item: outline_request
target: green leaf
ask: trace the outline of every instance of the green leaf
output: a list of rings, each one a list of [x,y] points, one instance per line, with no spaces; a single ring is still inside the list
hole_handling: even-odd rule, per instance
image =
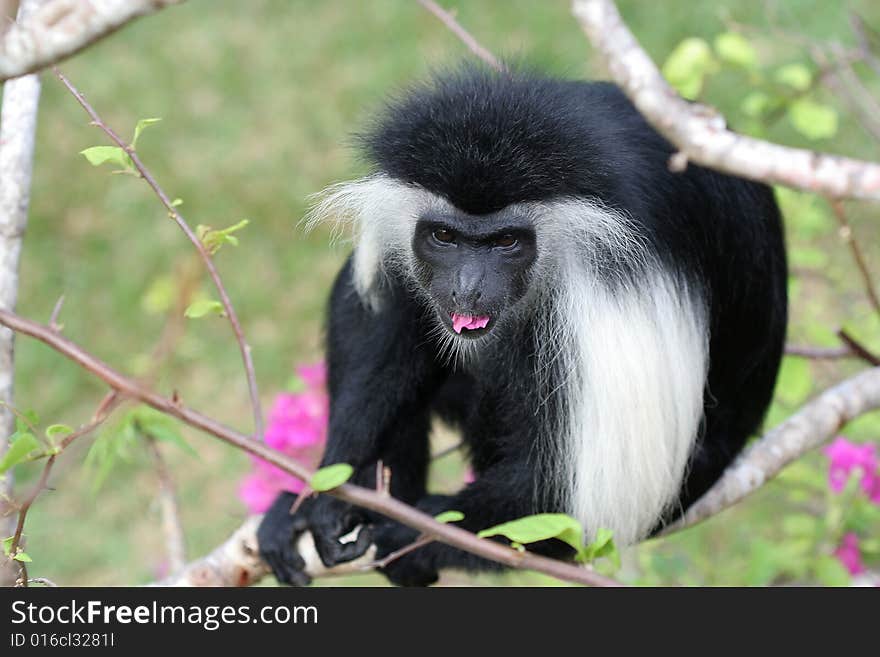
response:
[[[850,582],[850,576],[847,570],[836,558],[826,555],[822,555],[816,560],[813,570],[818,581],[824,586],[839,587],[848,586]]]
[[[10,536],[10,537],[2,539],[2,549],[4,554],[8,556],[9,555],[14,538],[14,536]]]
[[[238,238],[233,235],[233,233],[241,230],[249,224],[249,220],[245,219],[225,229],[216,229],[207,225],[198,225],[196,231],[199,238],[209,252],[213,255],[226,243],[238,246],[239,242]]]
[[[614,570],[620,569],[620,556],[616,546],[613,540],[613,535],[612,531],[604,528],[600,528],[597,533],[595,539],[589,544],[582,547],[578,552],[576,559],[583,563],[588,563],[600,558],[609,558]]]
[[[176,421],[150,408],[142,407],[134,411],[134,421],[136,430],[159,441],[166,442],[173,444],[191,456],[198,457],[198,453],[194,449],[184,438]]]
[[[478,536],[484,538],[498,535],[502,535],[515,542],[525,544],[548,539],[555,538],[568,544],[578,551],[582,549],[583,539],[583,528],[577,520],[565,514],[558,514],[546,513],[528,516],[494,526],[479,532]]]
[[[92,492],[96,494],[106,479],[120,461],[131,461],[132,448],[138,444],[139,440],[136,428],[137,413],[135,409],[123,415],[118,422],[101,432],[93,442],[86,456],[85,463],[88,470],[87,476],[91,484]]]
[[[838,129],[838,114],[833,107],[819,103],[807,98],[803,98],[792,102],[788,109],[788,117],[795,129],[808,138],[812,140],[826,139],[834,136]]]
[[[22,413],[23,418],[27,422],[29,427],[33,428],[40,424],[40,417],[35,410],[27,410]]]
[[[172,208],[173,207],[178,207],[182,205],[184,201],[180,198],[175,198],[171,203]]]
[[[61,435],[68,435],[74,432],[74,429],[67,425],[61,424],[53,424],[45,429],[45,435],[50,442],[53,442],[55,437]]]
[[[812,71],[805,65],[801,63],[792,63],[783,66],[776,70],[773,78],[778,82],[799,91],[806,91],[812,85],[813,77]]]
[[[663,74],[672,86],[685,98],[694,99],[698,96],[702,88],[705,77],[718,69],[718,65],[707,42],[702,39],[693,37],[684,40],[678,44],[666,60],[662,68]]]
[[[11,443],[8,449],[0,461],[0,474],[4,473],[15,465],[23,461],[34,451],[40,448],[40,442],[30,433],[22,433],[18,432],[10,438]]]
[[[315,472],[308,485],[315,491],[320,492],[331,490],[343,484],[350,479],[354,471],[351,465],[344,463],[336,463],[322,468]]]
[[[782,521],[782,528],[784,533],[794,537],[812,537],[816,535],[818,524],[817,518],[808,514],[800,513],[802,514],[792,514],[783,516]]]
[[[826,203],[820,203],[814,195],[796,191],[778,186],[775,189],[777,198],[783,211],[783,216],[787,217],[791,228],[795,230],[797,236],[805,241],[811,241],[820,236],[829,234],[834,226]]]
[[[758,118],[767,112],[771,105],[771,101],[768,95],[760,91],[752,91],[744,97],[740,105],[742,112],[746,115],[752,118]]]
[[[175,302],[177,290],[175,281],[170,275],[161,275],[154,280],[146,291],[141,299],[141,305],[145,312],[152,314],[161,314],[167,312]]]
[[[223,306],[219,301],[206,299],[208,300],[199,300],[190,305],[185,311],[185,316],[194,319],[203,317],[210,313],[222,314],[223,310]]]
[[[749,70],[755,69],[758,64],[758,58],[756,50],[749,40],[741,34],[734,32],[727,32],[717,35],[714,42],[715,51],[722,60]]]
[[[439,514],[435,516],[435,520],[441,523],[445,523],[456,522],[464,519],[465,515],[461,512],[456,510],[449,510]]]
[[[131,147],[134,149],[141,133],[145,128],[161,121],[161,118],[148,118],[139,120],[136,125],[133,138],[131,142]]]
[[[24,552],[19,552],[11,558],[15,560],[21,562],[32,562],[32,558],[28,554]]]
[[[15,414],[15,431],[18,433],[26,433],[35,431],[40,422],[39,416],[34,410],[30,410],[22,412],[12,410]],[[0,402],[4,406],[8,406],[7,404]]]
[[[99,166],[105,163],[115,164],[125,170],[133,170],[134,166],[128,154],[122,148],[113,146],[94,146],[86,149],[80,152],[93,166]]]

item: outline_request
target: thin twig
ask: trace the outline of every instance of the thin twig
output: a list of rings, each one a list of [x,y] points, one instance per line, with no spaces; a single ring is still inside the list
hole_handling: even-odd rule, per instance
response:
[[[850,12],[850,24],[856,38],[860,51],[864,54],[865,60],[879,78],[880,76],[880,59],[872,47],[872,36],[869,32],[869,28],[862,17],[857,12]],[[872,35],[876,38],[876,32]],[[880,37],[876,39],[880,43]]]
[[[235,335],[241,354],[247,379],[253,414],[256,439],[263,440],[263,420],[252,356],[250,347],[246,340],[240,323],[219,273],[207,248],[193,231],[146,166],[142,162],[134,148],[122,139],[101,118],[85,98],[60,71],[57,67],[53,67],[53,72],[92,119],[93,124],[104,132],[108,137],[128,154],[136,170],[152,189],[167,211],[199,253],[219,294],[221,303]]]
[[[186,556],[185,537],[180,518],[180,510],[176,492],[175,484],[155,438],[149,435],[145,436],[148,449],[153,459],[158,479],[159,499],[165,544],[169,562],[170,573],[174,574],[182,571],[186,564]]]
[[[880,357],[876,356],[868,349],[844,329],[842,328],[837,331],[838,336],[855,355],[873,366],[880,366]]]
[[[44,489],[57,457],[61,453],[75,440],[91,432],[103,423],[120,401],[119,395],[115,389],[106,395],[99,404],[91,421],[65,437],[58,446],[58,450],[47,458],[38,481],[32,489],[19,508],[18,517],[9,552],[10,557],[14,557],[17,553],[20,546],[26,519],[31,506]],[[18,562],[21,570],[21,585],[26,587],[28,580],[25,562]]]
[[[216,437],[238,448],[262,459],[305,482],[311,479],[313,472],[292,458],[183,405],[143,387],[140,383],[123,375],[50,328],[19,316],[14,313],[0,309],[0,324],[41,341],[99,378],[124,397],[138,400],[159,411]],[[470,532],[450,524],[439,523],[431,516],[393,497],[387,497],[372,489],[346,483],[327,493],[354,505],[374,511],[428,535],[432,535],[438,541],[513,568],[539,571],[565,581],[596,586],[619,586],[618,582],[580,566],[528,552],[520,552],[490,540],[482,539]]]
[[[849,359],[859,357],[846,346],[836,347],[819,347],[807,345],[786,344],[785,349],[785,354],[789,356],[795,356],[809,359],[824,360]]]
[[[370,570],[383,568],[403,556],[435,541],[431,536],[425,535],[421,535],[413,542],[391,553],[382,559],[373,562],[364,566],[362,570]]]
[[[859,243],[855,237],[848,221],[843,203],[840,199],[828,199],[840,227],[839,233],[841,238],[849,247],[855,262],[860,272],[866,294],[875,311],[880,315],[880,300]]]
[[[506,70],[505,66],[487,49],[483,46],[466,30],[457,22],[453,15],[441,7],[432,0],[418,0],[419,4],[435,16],[466,45],[471,52],[495,70],[502,72]]]
[[[57,587],[58,585],[51,580],[47,578],[43,577],[39,577],[35,578],[28,578],[28,584],[41,584],[47,587]]]
[[[375,470],[375,487],[377,492],[382,492],[383,470],[384,464],[382,459],[378,459],[376,463]]]
[[[432,455],[431,460],[437,460],[443,458],[457,451],[461,450],[465,446],[464,442],[460,442],[444,449],[440,450],[436,453]]]

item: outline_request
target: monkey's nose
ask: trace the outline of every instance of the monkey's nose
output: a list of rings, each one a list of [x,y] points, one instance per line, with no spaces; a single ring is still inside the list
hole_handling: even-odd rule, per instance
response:
[[[462,290],[452,290],[452,298],[455,303],[468,310],[473,310],[482,296],[482,291],[479,287]]]

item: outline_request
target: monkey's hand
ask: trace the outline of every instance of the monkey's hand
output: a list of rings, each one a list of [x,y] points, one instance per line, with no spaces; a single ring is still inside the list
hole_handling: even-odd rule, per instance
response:
[[[265,515],[257,531],[260,554],[267,563],[280,583],[296,586],[307,586],[313,577],[357,572],[374,559],[375,549],[372,545],[372,532],[357,511],[343,502],[340,508],[318,502],[329,498],[305,499],[294,515],[289,512],[296,499],[295,494],[285,492],[278,497]],[[344,531],[351,524],[352,530]]]
[[[352,561],[365,554],[372,544],[373,534],[368,518],[363,511],[347,503],[327,495],[321,495],[311,501],[308,511],[308,527],[314,540],[314,545],[320,559],[326,568],[331,569],[339,564]],[[355,538],[354,530],[359,530]]]
[[[307,506],[310,500],[305,500],[295,514],[291,514],[291,509],[297,497],[294,493],[281,492],[265,515],[257,530],[257,537],[260,554],[280,583],[296,586],[305,586],[311,583],[311,578],[306,569],[306,564],[297,547],[300,538],[308,529]]]

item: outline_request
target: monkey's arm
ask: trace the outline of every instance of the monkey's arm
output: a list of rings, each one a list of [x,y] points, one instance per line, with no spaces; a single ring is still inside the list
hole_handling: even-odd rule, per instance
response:
[[[373,485],[376,459],[382,458],[395,472],[392,482],[392,494],[412,503],[423,495],[428,456],[427,432],[429,399],[443,376],[426,345],[423,311],[402,289],[391,282],[384,292],[384,305],[377,311],[367,310],[353,288],[350,260],[338,276],[331,296],[327,349],[330,414],[327,444],[321,464],[348,463],[355,468],[354,482],[364,485]],[[302,561],[295,548],[296,539],[307,529],[311,532],[317,552],[327,567],[352,559],[363,553],[371,543],[370,531],[365,527],[354,542],[342,543],[339,539],[370,519],[363,511],[326,495],[307,501],[294,516],[288,513],[295,496],[288,493],[281,495],[266,515],[258,531],[260,550],[280,581],[300,585],[309,581],[302,571]]]

